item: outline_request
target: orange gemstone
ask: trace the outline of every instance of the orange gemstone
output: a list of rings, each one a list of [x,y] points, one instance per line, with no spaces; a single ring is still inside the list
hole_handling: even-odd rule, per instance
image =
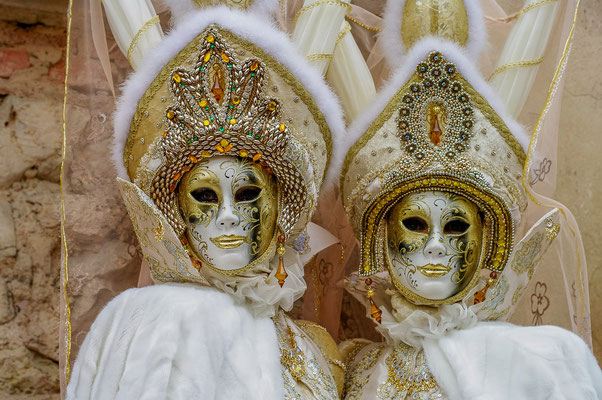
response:
[[[487,283],[481,290],[477,291],[474,295],[474,304],[478,304],[483,302],[486,298],[486,293],[490,286]]]
[[[167,116],[169,119],[173,119],[175,116],[175,115],[174,111],[170,109],[170,110],[167,111]]]
[[[189,166],[185,166],[184,168],[183,166],[182,172],[184,173],[190,171],[191,167]]]
[[[172,194],[175,190],[177,186],[177,182],[175,182],[171,184],[169,189]]]
[[[284,132],[284,131],[286,128],[284,124],[280,124],[279,127],[280,132]]]
[[[229,62],[230,59],[229,58],[227,54],[223,53],[221,55],[222,60],[226,63]]]
[[[258,62],[257,61],[253,61],[250,67],[251,71],[253,71],[257,70],[258,66]]]
[[[209,50],[204,56],[203,60],[205,61],[203,62],[208,62],[210,60],[211,56],[211,52]]]
[[[198,162],[198,158],[192,155],[191,155],[188,157],[191,162],[196,164]]]
[[[213,87],[211,90],[217,102],[220,103],[224,95],[224,91],[220,84],[218,75],[216,74],[214,78],[214,82]]]
[[[283,258],[284,257],[280,257],[279,260],[279,264],[275,277],[278,281],[280,287],[283,287],[284,282],[288,275],[284,267]]]
[[[172,178],[175,182],[176,181],[181,177],[181,173],[180,172],[176,173]]]
[[[276,102],[272,101],[271,100],[268,104],[268,110],[273,111],[276,109]]]
[[[256,161],[260,159],[262,155],[260,154],[262,153],[258,153],[254,155],[252,159],[254,160],[252,161]]]
[[[201,262],[195,259],[191,258],[192,263],[195,269],[199,270],[203,267],[202,266]]]
[[[232,102],[235,106],[236,105],[240,103],[240,97],[236,95],[233,95],[232,98]]]
[[[247,157],[248,153],[248,151],[246,150],[240,150],[239,153],[240,156],[243,157]]]
[[[162,137],[165,138],[166,137],[168,133],[165,131],[162,133]]]
[[[372,284],[372,280],[369,278],[368,277],[365,281],[365,284],[369,286]]]
[[[175,82],[180,83],[181,81],[181,77],[177,72],[173,74],[173,78]]]
[[[214,40],[215,39],[214,36],[210,34],[210,35],[207,36],[206,39],[207,42],[212,43]]]
[[[439,145],[441,141],[442,136],[442,132],[439,125],[438,115],[434,115],[434,121],[433,126],[430,133],[429,132],[429,137],[432,143],[436,145]]]
[[[370,298],[369,301],[370,301],[371,313],[370,315],[380,324],[382,319],[381,320],[382,311],[377,307],[372,298]]]
[[[230,144],[224,148],[225,153],[226,152],[228,152],[234,147],[232,146],[234,145]]]
[[[199,102],[199,106],[201,107],[205,107],[207,105],[207,101],[204,99],[203,99]]]
[[[202,151],[201,154],[201,156],[205,158],[210,157],[210,155],[209,151]]]

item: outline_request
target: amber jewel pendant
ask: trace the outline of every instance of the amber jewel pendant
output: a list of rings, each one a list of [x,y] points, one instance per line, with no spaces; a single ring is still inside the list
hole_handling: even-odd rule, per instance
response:
[[[376,305],[372,297],[374,296],[374,288],[370,285],[372,285],[372,280],[368,277],[365,281],[366,285],[368,286],[366,294],[369,300],[371,310],[370,315],[380,324],[382,320],[381,316],[382,314],[382,310],[377,306]]]
[[[280,235],[278,239],[278,245],[277,252],[279,255],[279,265],[275,277],[278,281],[280,287],[283,287],[285,280],[288,275],[285,269],[283,259],[283,255],[285,254],[284,241],[284,235]]]

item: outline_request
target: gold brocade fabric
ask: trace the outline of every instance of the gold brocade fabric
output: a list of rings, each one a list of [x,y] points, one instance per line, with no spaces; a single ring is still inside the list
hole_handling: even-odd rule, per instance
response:
[[[294,321],[283,312],[279,312],[273,319],[275,326],[281,353],[282,375],[285,391],[285,400],[311,400],[315,399],[326,400],[339,398],[339,393],[336,382],[331,373],[331,367],[332,359],[326,356],[323,348],[317,343]]]

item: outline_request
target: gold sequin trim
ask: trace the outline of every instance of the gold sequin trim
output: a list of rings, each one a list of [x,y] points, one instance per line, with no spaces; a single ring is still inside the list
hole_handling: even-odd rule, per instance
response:
[[[324,53],[325,54],[313,54],[309,55],[306,57],[308,61],[323,60],[328,60],[332,59],[333,55]]]
[[[335,43],[335,49],[336,49],[341,40],[345,37],[346,34],[350,32],[351,28],[350,24],[349,23],[345,21],[343,27],[340,31],[338,35],[337,39]]]
[[[367,30],[375,32],[380,32],[381,30],[380,28],[372,27],[366,25],[359,20],[355,18],[348,15],[346,15],[345,18],[354,23]]]
[[[517,18],[524,13],[528,12],[540,6],[551,3],[557,2],[559,0],[540,0],[540,1],[530,4],[521,9],[514,14],[506,18],[497,19],[504,22],[509,22],[516,19]]]
[[[138,31],[132,40],[129,46],[127,53],[127,59],[130,65],[132,65],[131,56],[133,52],[136,47],[141,36],[146,32],[154,25],[160,23],[159,17],[156,15],[146,22]]]
[[[488,79],[489,82],[492,78],[500,73],[509,69],[521,67],[529,67],[538,65],[543,62],[543,57],[531,60],[524,60],[507,63],[499,67],[495,70],[493,72]]]
[[[293,26],[295,26],[300,15],[320,5],[334,5],[346,8],[348,13],[351,9],[351,5],[343,1],[337,0],[319,0],[315,2],[305,6],[300,9],[297,13],[295,17],[293,22]]]

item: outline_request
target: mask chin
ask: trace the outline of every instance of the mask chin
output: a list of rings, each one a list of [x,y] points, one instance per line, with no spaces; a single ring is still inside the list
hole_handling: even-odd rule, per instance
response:
[[[229,275],[239,274],[254,265],[270,247],[274,243],[277,214],[277,186],[274,178],[259,165],[242,158],[227,156],[216,156],[198,164],[183,177],[178,188],[178,200],[180,212],[186,224],[186,235],[191,251],[202,264],[217,272]]]
[[[408,298],[423,303],[443,301],[454,296],[463,290],[473,279],[481,256],[483,239],[483,219],[476,205],[462,196],[445,192],[428,191],[408,194],[392,207],[387,217],[387,256],[389,272],[397,288]]]

